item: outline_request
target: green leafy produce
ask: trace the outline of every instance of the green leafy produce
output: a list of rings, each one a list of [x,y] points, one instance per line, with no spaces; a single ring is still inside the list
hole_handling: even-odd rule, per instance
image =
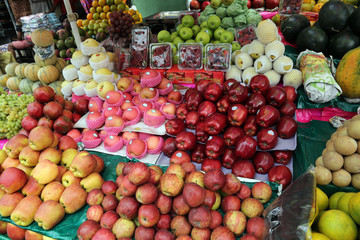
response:
[[[216,11],[216,15],[222,19],[222,18],[227,17],[227,15],[226,11],[227,11],[226,7],[219,7]]]
[[[233,28],[235,25],[234,21],[232,17],[226,17],[222,19],[221,27],[225,29],[229,28]]]
[[[205,16],[201,13],[199,17],[198,18],[198,24],[200,25],[202,23],[207,21],[207,17]]]
[[[253,24],[257,27],[258,24],[261,20],[262,22],[262,17],[257,11],[253,9],[249,9],[247,13],[246,20],[248,25],[249,24]]]
[[[203,12],[204,16],[209,16],[213,14],[216,14],[215,8],[214,10],[211,6],[212,5],[208,5],[204,10]]]
[[[235,28],[228,28],[225,30],[231,32],[235,37]]]
[[[235,25],[236,27],[240,27],[246,25],[247,21],[246,16],[242,14],[240,15],[239,15],[235,17],[234,18]]]
[[[235,1],[227,8],[227,12],[226,12],[229,17],[235,17],[241,14],[244,14],[248,10],[246,4],[245,5],[242,3],[246,1]]]

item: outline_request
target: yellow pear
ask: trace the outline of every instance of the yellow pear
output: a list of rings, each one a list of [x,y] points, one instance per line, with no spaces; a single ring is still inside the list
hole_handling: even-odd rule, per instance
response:
[[[65,186],[61,184],[61,183],[57,181],[54,181],[46,185],[41,193],[41,198],[44,202],[48,200],[53,200],[58,202],[62,194],[65,189]]]
[[[61,165],[66,167],[68,170],[73,160],[77,154],[78,152],[77,150],[70,148],[72,149],[68,149],[66,150],[62,153],[61,164]]]

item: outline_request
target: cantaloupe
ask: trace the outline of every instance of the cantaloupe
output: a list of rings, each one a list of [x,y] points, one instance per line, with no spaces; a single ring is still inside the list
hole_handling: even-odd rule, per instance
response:
[[[46,47],[51,45],[52,43],[53,45],[53,36],[51,32],[45,29],[38,29],[33,32],[32,31],[31,38],[32,42],[36,45],[42,47]]]
[[[7,80],[11,77],[7,74],[4,74],[0,76],[0,86],[2,87],[6,87],[6,84]]]
[[[21,80],[19,84],[19,90],[23,93],[25,94],[32,93],[32,86],[33,86],[35,82],[32,81],[26,78],[25,78]]]
[[[15,91],[19,90],[19,86],[21,79],[19,77],[13,76],[14,77],[10,77],[7,82],[6,85],[6,87],[10,89],[11,91]]]
[[[61,58],[57,58],[57,60],[55,64],[54,65],[58,70],[60,74],[62,71],[66,66],[67,65],[65,60]]]
[[[56,95],[57,94],[61,96],[63,96],[62,92],[61,91],[62,85],[62,81],[56,81],[48,85],[55,91]]]
[[[40,55],[36,54],[35,55],[34,59],[36,64],[42,67],[42,66],[53,65],[57,62],[57,58],[55,54],[48,58],[42,60],[40,59]]]
[[[15,73],[17,77],[18,76],[20,78],[25,78],[25,74],[24,74],[26,66],[29,64],[27,63],[23,63],[18,65],[17,65],[15,69]]]
[[[25,72],[24,70],[25,76],[25,77],[32,81],[38,81],[39,79],[37,74],[39,70],[41,67],[38,65],[34,63],[30,63],[32,64],[28,64],[25,68]]]
[[[38,77],[41,82],[47,84],[49,84],[57,80],[59,76],[59,73],[56,67],[52,65],[48,65],[43,67],[38,71]]]
[[[10,76],[16,76],[15,71],[16,66],[20,64],[16,62],[12,62],[14,63],[10,63],[6,65],[5,70],[6,74],[8,74]]]

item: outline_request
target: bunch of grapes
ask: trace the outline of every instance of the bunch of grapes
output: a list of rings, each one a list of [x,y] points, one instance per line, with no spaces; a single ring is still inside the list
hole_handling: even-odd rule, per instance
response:
[[[18,133],[21,128],[21,122],[23,118],[27,115],[27,105],[34,101],[34,96],[30,95],[23,94],[19,96],[16,94],[9,94],[0,88],[0,139],[5,139],[5,138],[9,139]]]
[[[134,22],[135,22],[131,15],[127,14],[128,13],[123,13],[123,11],[119,11],[117,12],[112,12],[110,15],[110,20],[111,26],[108,27],[108,31],[110,38],[114,40],[118,40],[122,37],[129,37],[131,33],[131,29]]]

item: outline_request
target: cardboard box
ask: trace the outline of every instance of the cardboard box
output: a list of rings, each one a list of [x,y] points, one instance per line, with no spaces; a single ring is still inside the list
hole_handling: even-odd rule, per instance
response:
[[[122,77],[126,77],[131,78],[136,80],[140,80],[141,76],[147,72],[147,71],[152,70],[154,70],[149,67],[148,67],[144,69],[134,68],[129,68],[125,70],[120,71],[119,73],[121,76]],[[156,71],[160,73],[163,78],[165,75],[165,69],[156,69]]]
[[[194,76],[194,70],[181,70],[176,66],[178,65],[174,65],[174,66],[166,71],[165,76],[168,79],[174,83],[172,84],[193,84],[195,83]]]
[[[224,82],[224,72],[208,71],[207,71],[204,69],[200,70],[196,70],[195,73],[195,82],[201,80],[210,80],[220,84],[223,84]]]

